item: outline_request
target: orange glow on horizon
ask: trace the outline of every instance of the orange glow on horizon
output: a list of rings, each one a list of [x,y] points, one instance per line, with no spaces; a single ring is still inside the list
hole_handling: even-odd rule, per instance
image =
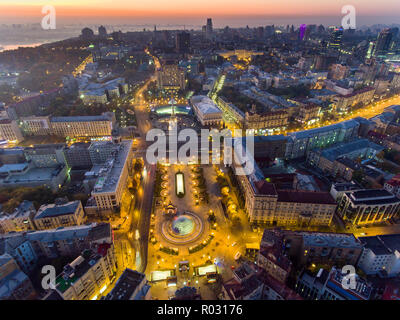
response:
[[[249,0],[244,3],[242,0],[190,0],[157,0],[138,2],[134,2],[123,0],[54,0],[50,3],[54,5],[58,17],[64,18],[100,17],[104,18],[149,17],[204,17],[229,16],[283,16],[287,17],[296,16],[334,16],[341,17],[341,7],[348,2],[339,0],[320,3],[316,5],[314,0]],[[8,0],[2,0],[0,7],[0,17],[37,17],[44,16],[41,12],[43,4],[36,0],[23,0],[18,5]],[[369,3],[364,0],[354,0],[354,4],[357,10],[357,14],[362,14],[367,16],[388,15],[400,9],[400,0],[383,0],[379,3],[371,1]]]

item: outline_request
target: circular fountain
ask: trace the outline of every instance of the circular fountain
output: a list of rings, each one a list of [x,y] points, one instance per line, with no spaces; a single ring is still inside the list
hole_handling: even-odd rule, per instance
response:
[[[177,216],[173,219],[172,224],[172,231],[176,234],[180,236],[184,236],[189,234],[192,233],[195,227],[195,223],[192,217],[188,215],[180,215],[182,216]]]
[[[162,223],[161,228],[161,233],[165,239],[169,242],[176,244],[184,244],[192,242],[199,238],[203,232],[204,226],[203,222],[201,218],[195,214],[190,212],[186,212],[180,215],[177,215],[171,219],[166,220]]]

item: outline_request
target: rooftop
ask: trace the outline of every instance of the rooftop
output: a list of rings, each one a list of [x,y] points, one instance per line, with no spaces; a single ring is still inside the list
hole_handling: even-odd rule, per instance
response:
[[[87,116],[71,116],[57,117],[53,117],[51,118],[51,122],[81,122],[100,121],[111,121],[111,119],[110,115],[106,114],[101,114],[103,115]]]
[[[119,145],[118,151],[114,158],[107,160],[105,164],[100,171],[99,175],[92,193],[92,195],[99,193],[106,192],[114,192],[118,185],[122,171],[128,158],[128,156],[132,148],[133,140],[123,140]]]
[[[40,219],[44,218],[60,216],[65,215],[74,214],[79,206],[81,202],[78,200],[74,201],[73,201],[63,204],[58,204],[60,205],[54,204],[42,205],[39,209],[34,219]]]
[[[351,191],[345,193],[352,202],[353,204],[358,205],[369,205],[380,204],[395,203],[400,202],[400,199],[395,196],[388,191],[384,189],[367,189],[363,190]]]
[[[374,150],[378,153],[386,148],[376,144],[372,142],[367,139],[357,139],[346,143],[341,143],[337,145],[324,150],[321,152],[321,156],[328,159],[328,160],[333,161],[339,157],[352,153],[357,150],[370,149]]]
[[[18,269],[16,269],[5,277],[0,280],[0,300],[6,299],[10,297],[14,291],[15,290],[24,282],[29,280],[28,276],[25,273]]]
[[[321,134],[332,131],[338,130],[348,129],[352,128],[359,127],[359,122],[353,119],[349,120],[347,120],[342,122],[326,126],[312,129],[290,133],[288,135],[296,139],[301,139],[308,138]]]
[[[111,292],[107,295],[106,300],[130,300],[140,284],[145,280],[145,275],[136,271],[129,269],[125,269],[121,276],[120,276]]]
[[[191,103],[196,107],[197,107],[202,114],[222,114],[222,112],[212,100],[206,96],[193,96],[191,99]]]
[[[278,197],[278,202],[289,202],[317,204],[327,204],[336,205],[336,202],[329,192],[304,191],[280,190],[277,191]]]
[[[91,250],[85,250],[82,254],[69,264],[64,267],[64,271],[57,277],[56,282],[56,286],[59,291],[64,292],[79,279],[85,274],[101,259],[101,255],[96,253]]]
[[[8,219],[21,218],[29,218],[31,214],[31,213],[36,212],[36,211],[32,202],[31,201],[23,200],[19,205],[11,214],[7,214],[3,213],[0,217],[0,220]]]
[[[339,247],[358,248],[362,248],[360,241],[355,238],[353,234],[339,233],[310,232],[301,232],[302,237],[303,241],[305,247],[311,247],[315,246],[324,247]]]

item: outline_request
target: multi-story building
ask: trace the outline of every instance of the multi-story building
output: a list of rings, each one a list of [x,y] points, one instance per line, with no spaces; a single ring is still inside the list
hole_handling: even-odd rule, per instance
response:
[[[292,267],[292,263],[288,257],[282,249],[284,244],[280,236],[279,232],[276,233],[270,230],[265,230],[262,237],[260,245],[260,249],[257,260],[257,265],[262,268],[272,277],[282,283],[286,283],[288,277]]]
[[[88,149],[90,160],[93,165],[98,165],[103,164],[108,160],[113,157],[118,153],[119,145],[114,143],[111,141],[96,141],[91,143]]]
[[[111,136],[111,133],[116,121],[114,113],[105,113],[99,116],[79,116],[59,117],[55,117],[51,118],[51,125],[53,134],[64,137],[88,137],[107,136]]]
[[[36,294],[32,284],[29,278],[25,273],[21,271],[14,259],[8,254],[0,255],[0,300],[30,300],[35,298]]]
[[[29,272],[36,264],[38,258],[50,259],[57,258],[61,256],[76,256],[84,250],[94,245],[107,243],[108,244],[113,244],[113,237],[110,224],[106,223],[97,224],[93,223],[85,225],[37,231],[25,233],[9,233],[0,237],[0,254],[9,253],[17,262],[24,272]]]
[[[277,190],[273,184],[262,180],[253,182],[246,176],[240,176],[239,179],[245,195],[245,208],[250,222],[276,226],[290,225],[311,226],[329,226],[332,220],[337,204],[328,192]]]
[[[125,269],[121,276],[118,279],[114,287],[105,298],[105,300],[151,300],[150,286],[146,278],[145,274],[129,269]]]
[[[24,152],[26,160],[34,164],[35,168],[47,168],[56,167],[60,165],[60,164],[65,165],[65,158],[63,154],[63,150],[66,145],[67,144],[61,143],[57,144],[39,144],[32,147],[28,147],[24,148]]]
[[[358,136],[358,131],[360,127],[360,123],[356,120],[352,119],[335,124],[318,128],[302,131],[291,133],[288,134],[289,140],[287,144],[286,158],[291,159],[305,157],[310,150],[318,148],[324,148],[336,143],[351,140]]]
[[[374,97],[375,89],[374,87],[368,87],[364,88],[346,95],[340,95],[336,97],[335,97],[334,101],[335,103],[336,111],[340,113],[344,113],[348,112],[351,107],[357,105],[357,104],[366,105],[371,102]]]
[[[273,135],[269,136],[254,136],[254,157],[258,162],[258,160],[263,161],[273,161],[276,159],[281,159],[285,157],[286,145],[288,141],[288,137],[281,135]]]
[[[66,164],[67,164],[69,168],[88,168],[92,166],[92,161],[90,155],[89,149],[90,143],[79,142],[71,145],[72,146],[67,146],[63,149],[63,153],[65,158]]]
[[[53,135],[72,138],[75,137],[96,137],[111,136],[112,129],[114,128],[116,121],[114,113],[110,112],[106,112],[101,115],[93,116],[75,116],[53,117],[37,117],[31,116],[27,118],[23,118],[21,126],[26,134],[43,135]]]
[[[161,69],[157,70],[157,84],[160,89],[184,89],[186,86],[185,73],[183,69],[179,67],[175,61],[167,60],[162,63]]]
[[[89,249],[83,251],[82,254],[69,264],[65,266],[63,271],[56,279],[56,289],[63,298],[65,300],[96,300],[107,288],[115,277],[116,269],[114,250],[113,246],[108,244],[101,244],[95,250]]]
[[[339,50],[341,46],[343,34],[343,28],[339,27],[341,28],[335,28],[332,30],[328,44],[328,48]]]
[[[96,204],[96,210],[101,211],[107,211],[112,212],[116,210],[120,207],[123,193],[125,189],[128,177],[128,173],[132,163],[132,140],[123,140],[118,146],[118,148],[114,156],[108,159],[100,171],[91,195]]]
[[[9,142],[18,143],[24,140],[21,131],[16,122],[16,121],[8,119],[0,119],[0,140],[6,140]]]
[[[308,300],[368,300],[372,298],[371,294],[374,287],[364,279],[356,274],[354,278],[355,282],[355,287],[346,287],[342,285],[344,283],[348,284],[348,280],[345,278],[346,274],[334,267],[329,271],[321,268],[318,272],[314,273],[308,270],[304,270],[301,275],[300,275],[296,284],[296,291],[303,297]]]
[[[275,226],[284,225],[315,226],[329,226],[332,220],[337,205],[335,201],[328,192],[301,191],[293,190],[277,190],[274,184],[266,181],[266,177],[255,162],[253,155],[246,153],[246,162],[240,165],[233,164],[232,168],[236,176],[237,181],[245,200],[245,210],[251,223],[258,223]],[[252,163],[252,172],[246,173],[246,167],[248,163]],[[244,139],[235,143],[245,143]],[[239,152],[238,148],[234,148],[234,152]]]
[[[312,104],[310,104],[304,105],[299,108],[299,111],[297,117],[296,115],[296,120],[304,124],[311,124],[319,119],[319,115],[321,107],[319,105],[310,103]]]
[[[24,200],[11,214],[9,214],[2,212],[0,216],[0,233],[17,232],[28,231],[36,229],[33,222],[34,215],[37,213],[32,202]]]
[[[277,228],[265,230],[260,245],[260,254],[265,248],[274,248],[273,256],[276,256],[276,263],[280,263],[280,258],[287,262],[283,263],[287,267],[285,272],[280,272],[281,275],[286,275],[292,262],[298,266],[307,266],[311,264],[333,264],[341,266],[350,264],[355,266],[362,252],[363,247],[360,241],[352,234],[323,232],[312,232],[283,230]],[[279,278],[279,272],[277,277],[272,274],[270,275],[280,281],[285,277]]]
[[[344,221],[353,225],[362,225],[382,222],[393,217],[398,217],[400,213],[400,199],[385,189],[368,189],[364,190],[360,190],[345,192],[342,197],[338,205],[338,209],[337,211]]]
[[[38,259],[38,257],[31,242],[26,238],[26,235],[31,233],[20,232],[18,233],[10,233],[3,235],[0,239],[0,255],[7,254],[11,255],[17,263],[21,270],[25,273],[29,273],[33,271],[36,266]]]
[[[242,111],[233,104],[227,101],[225,97],[218,96],[217,101],[217,103],[219,107],[224,113],[224,117],[226,117],[232,120],[241,128],[244,125],[245,115]]]
[[[0,149],[0,163],[3,164],[9,164],[22,163],[26,161],[23,149],[24,148],[18,147],[14,148],[4,148]]]
[[[180,32],[176,34],[176,49],[178,53],[188,53],[190,50],[190,33],[183,31],[185,32]]]
[[[293,256],[300,264],[305,265],[312,263],[333,263],[337,265],[345,265],[347,264],[356,265],[362,251],[362,245],[353,234],[322,232],[300,232],[293,234],[288,234],[286,238],[286,243],[290,245],[290,256]]]
[[[399,174],[389,179],[391,180],[386,181],[384,185],[384,189],[395,195],[400,198],[400,176]]]
[[[207,18],[207,23],[205,27],[206,27],[206,37],[209,41],[210,40],[213,38],[213,27],[212,20],[211,18]]]
[[[222,118],[222,112],[211,99],[206,96],[193,96],[190,100],[192,106],[197,118],[202,125],[205,126],[215,127],[219,128],[223,123]]]
[[[50,117],[48,116],[30,116],[26,117],[22,117],[20,118],[21,124],[21,129],[23,130],[24,134],[29,136],[32,135],[46,135],[51,134],[51,126]]]
[[[340,64],[333,64],[329,67],[329,71],[328,76],[330,79],[339,80],[346,78],[348,74],[350,69],[349,66],[344,65]]]
[[[61,227],[76,226],[83,224],[85,221],[85,213],[83,209],[81,201],[77,200],[75,201],[44,205],[41,206],[37,212],[33,220],[37,230],[54,229]]]
[[[128,93],[128,86],[123,78],[118,78],[111,80],[104,83],[96,83],[90,82],[85,84],[81,87],[79,91],[79,95],[85,105],[86,104],[98,103],[102,104],[106,103],[114,98],[119,97],[124,94]]]
[[[29,187],[44,186],[50,188],[55,191],[59,189],[64,182],[66,177],[66,167],[63,163],[55,167],[36,167],[31,163],[24,162],[26,163],[7,164],[0,167],[0,187],[12,187],[25,186]]]
[[[384,235],[364,237],[360,237],[359,239],[363,245],[363,252],[359,260],[358,265],[367,275],[374,275],[379,274],[383,276],[392,277],[398,276],[400,272],[400,234],[392,234],[390,235]]]
[[[246,112],[245,114],[244,125],[245,129],[251,129],[258,130],[267,129],[280,128],[284,129],[287,125],[289,116],[287,112],[282,110],[277,110],[279,111],[275,111],[260,113],[252,113]]]
[[[388,28],[385,28],[379,33],[373,55],[376,56],[383,56],[389,52],[393,38],[393,33],[392,29]]]
[[[353,181],[351,182],[337,183],[333,183],[331,186],[330,192],[333,198],[338,202],[339,202],[345,192],[350,191],[359,190],[364,189],[361,187]]]
[[[233,272],[234,276],[233,278],[223,283],[222,286],[221,298],[224,300],[302,300],[302,298],[285,284],[277,280],[268,274],[265,270],[254,265],[250,266],[248,263],[243,263]]]
[[[385,148],[372,142],[367,139],[354,139],[353,141],[341,143],[326,149],[316,149],[312,150],[308,153],[307,160],[310,164],[317,167],[323,171],[332,175],[336,176],[340,167],[337,166],[337,159],[345,157],[352,160],[363,159],[372,159]]]

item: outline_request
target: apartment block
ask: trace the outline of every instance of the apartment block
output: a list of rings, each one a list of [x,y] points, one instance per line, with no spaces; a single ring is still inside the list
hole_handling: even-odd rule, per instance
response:
[[[36,214],[33,220],[37,230],[54,229],[61,227],[76,226],[83,224],[85,221],[85,213],[83,209],[81,201],[77,200],[75,201],[43,205],[39,209]]]
[[[34,230],[35,226],[33,222],[33,219],[36,213],[36,210],[32,202],[24,200],[11,214],[9,214],[2,212],[0,216],[0,233],[19,232]]]
[[[63,298],[65,300],[97,300],[114,279],[116,271],[115,259],[113,246],[108,244],[101,244],[95,249],[87,249],[73,261],[65,266],[62,273],[56,278],[56,289]]]
[[[1,119],[0,122],[0,140],[6,140],[9,142],[18,143],[24,140],[22,133],[16,122],[16,121],[8,119]]]

